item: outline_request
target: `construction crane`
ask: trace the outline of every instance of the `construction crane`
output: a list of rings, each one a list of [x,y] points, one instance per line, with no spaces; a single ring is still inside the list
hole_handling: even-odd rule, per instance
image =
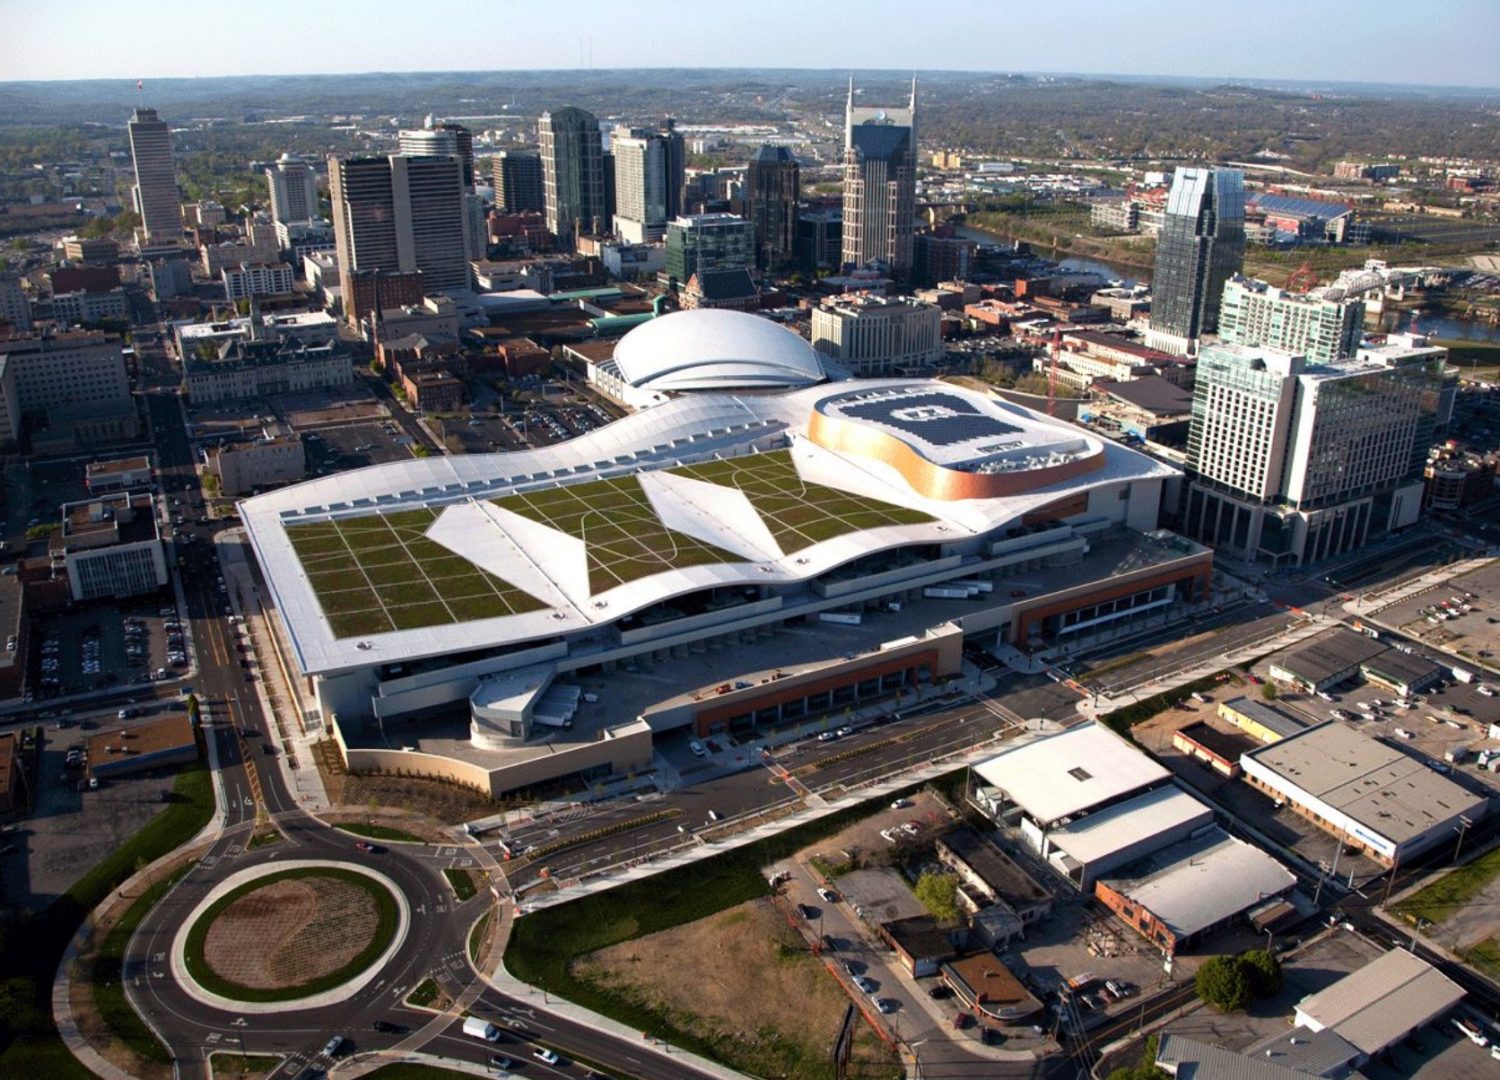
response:
[[[1310,263],[1305,262],[1289,276],[1286,283],[1286,290],[1290,292],[1305,292],[1318,285],[1318,273],[1311,268]]]
[[[1055,327],[1053,333],[1050,349],[1050,356],[1048,373],[1047,416],[1052,417],[1056,415],[1056,397],[1057,399],[1059,353],[1061,348],[1061,332],[1060,327]]]

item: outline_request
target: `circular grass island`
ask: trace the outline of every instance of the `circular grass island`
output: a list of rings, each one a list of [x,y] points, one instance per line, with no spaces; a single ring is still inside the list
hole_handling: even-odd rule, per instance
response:
[[[336,989],[370,968],[390,947],[402,922],[397,898],[387,884],[353,868],[319,865],[273,870],[242,883],[224,893],[197,914],[186,934],[182,956],[187,973],[202,991],[232,1001],[254,1003],[295,1001]]]

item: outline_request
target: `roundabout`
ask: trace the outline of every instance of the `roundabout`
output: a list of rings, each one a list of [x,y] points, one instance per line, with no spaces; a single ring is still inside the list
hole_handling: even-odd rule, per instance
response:
[[[188,915],[175,934],[171,951],[172,972],[183,991],[205,1005],[242,1012],[265,1013],[313,1008],[344,1000],[367,985],[402,947],[410,925],[410,907],[400,887],[387,875],[353,863],[318,860],[296,860],[271,863],[233,873],[213,888]]]

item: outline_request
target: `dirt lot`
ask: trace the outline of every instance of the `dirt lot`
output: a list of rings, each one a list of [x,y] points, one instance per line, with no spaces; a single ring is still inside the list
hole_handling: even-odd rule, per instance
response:
[[[909,805],[900,809],[888,808],[875,813],[818,844],[803,856],[804,861],[830,868],[844,866],[891,865],[896,848],[928,840],[954,823],[946,807],[929,792],[921,792],[909,800]],[[900,838],[895,845],[879,834],[908,823],[918,830],[915,838]]]
[[[741,1066],[757,1074],[807,1078],[832,1075],[826,1049],[838,1031],[849,998],[837,980],[806,948],[803,938],[769,900],[754,900],[693,923],[601,950],[580,961],[579,974],[672,1015],[678,1024],[716,1042],[732,1045]],[[854,1047],[854,1061],[868,1063],[857,1075],[882,1075],[869,1065],[888,1065],[885,1075],[900,1075],[894,1056],[865,1026]]]
[[[216,917],[203,942],[205,962],[220,976],[246,987],[266,989],[300,985],[334,971],[351,961],[369,944],[378,920],[376,901],[364,890],[346,881],[315,877],[276,881],[235,900]]]

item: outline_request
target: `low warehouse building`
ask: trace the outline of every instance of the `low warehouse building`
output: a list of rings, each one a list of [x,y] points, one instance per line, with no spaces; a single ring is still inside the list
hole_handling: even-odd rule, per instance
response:
[[[1097,881],[1094,894],[1102,903],[1170,957],[1270,898],[1290,892],[1297,879],[1271,856],[1215,828],[1184,843],[1163,850],[1134,865],[1129,872]]]
[[[1279,654],[1273,659],[1268,672],[1273,678],[1302,687],[1310,692],[1321,692],[1357,676],[1364,663],[1387,650],[1386,646],[1369,637],[1344,628],[1337,628]]]
[[[1092,893],[1096,878],[1188,837],[1213,823],[1212,810],[1197,799],[1175,786],[1156,789],[1060,828],[1049,835],[1049,863],[1086,894]]]
[[[948,932],[941,928],[931,915],[923,915],[881,923],[879,927],[880,936],[889,944],[906,970],[915,977],[920,978],[937,974],[940,964],[954,956],[957,951]]]
[[[1243,753],[1255,748],[1257,744],[1246,736],[1221,732],[1202,721],[1187,725],[1173,734],[1173,746],[1180,751],[1206,764],[1216,772],[1230,778],[1236,777],[1240,774],[1239,758]]]
[[[1299,733],[1310,726],[1310,722],[1276,707],[1243,696],[1219,703],[1217,713],[1219,717],[1233,724],[1261,743],[1272,743]]]
[[[1016,817],[1024,840],[1044,858],[1050,853],[1048,832],[1086,814],[1097,812],[1153,788],[1165,785],[1171,775],[1168,770],[1101,724],[1091,723],[1017,744],[972,769],[980,783],[975,797],[994,817]]]
[[[936,851],[939,861],[958,875],[965,892],[975,896],[982,904],[997,904],[1011,910],[1024,925],[1029,925],[1045,917],[1051,911],[1052,901],[1051,894],[996,846],[969,828],[959,828],[937,840]]]
[[[1306,997],[1295,1008],[1295,1023],[1315,1033],[1330,1029],[1359,1050],[1368,1060],[1445,1014],[1463,998],[1465,991],[1425,961],[1404,949],[1394,949],[1320,992]]]
[[[1283,801],[1324,830],[1365,851],[1372,858],[1388,866],[1404,860],[1438,843],[1455,840],[1458,830],[1478,822],[1487,811],[1489,799],[1473,793],[1430,768],[1425,761],[1331,720],[1241,756],[1245,780],[1279,801]]]
[[[982,1022],[1000,1025],[1018,1024],[1041,1012],[1043,1006],[993,953],[984,952],[942,964],[940,971],[943,977],[965,1009]]]
[[[1418,693],[1426,689],[1443,677],[1445,671],[1438,664],[1418,654],[1388,649],[1361,665],[1361,671],[1369,681],[1389,688],[1402,696]]]
[[[160,719],[129,728],[92,736],[86,742],[86,752],[89,776],[102,779],[195,761],[199,754],[195,728],[186,712],[171,714]]]

